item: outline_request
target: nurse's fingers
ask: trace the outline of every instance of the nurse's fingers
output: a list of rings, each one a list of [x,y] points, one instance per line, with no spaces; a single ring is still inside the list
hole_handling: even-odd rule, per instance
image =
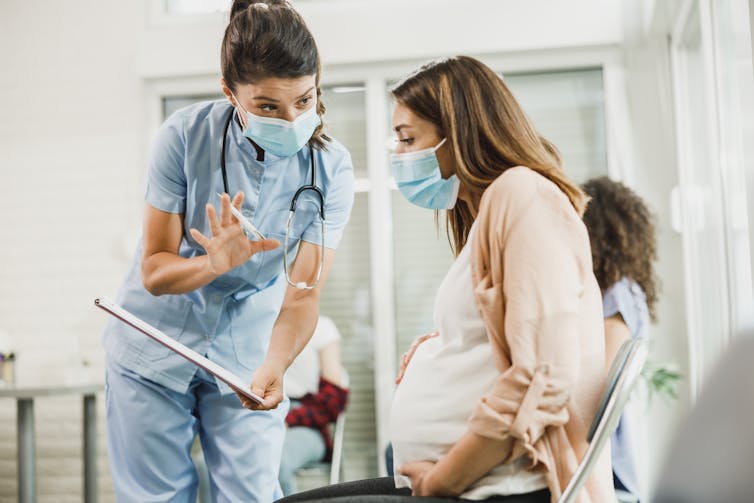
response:
[[[278,248],[280,246],[280,242],[275,239],[263,239],[265,240],[254,241],[250,241],[250,246],[253,253],[268,251]]]
[[[253,404],[257,403],[247,397],[238,392],[236,392],[237,396],[239,399],[241,403],[244,408],[251,409],[252,404]]]
[[[201,246],[206,250],[210,243],[210,239],[203,235],[201,232],[194,228],[191,228],[189,231],[191,235],[197,242]]]
[[[260,404],[237,392],[236,393],[243,407],[252,410],[268,410],[276,408],[283,399],[282,395],[278,396],[270,396],[263,398],[263,402]]]
[[[218,220],[216,211],[213,205],[207,203],[206,210],[207,216],[211,231],[213,236],[220,234],[222,229]]]
[[[227,194],[223,194],[221,198],[221,210],[220,219],[222,227],[228,227],[233,223],[232,216],[230,209],[230,198]]]
[[[239,210],[241,210],[242,204],[245,196],[243,192],[239,191],[240,192],[237,192],[232,201],[232,204]]]
[[[253,401],[247,399],[248,405],[243,405],[247,408],[251,410],[268,410],[275,409],[282,402],[283,398],[282,394],[274,392],[272,393],[268,393],[263,399],[262,405]]]

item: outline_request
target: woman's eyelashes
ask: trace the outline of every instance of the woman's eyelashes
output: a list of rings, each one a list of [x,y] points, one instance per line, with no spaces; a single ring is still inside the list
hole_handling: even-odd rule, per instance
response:
[[[405,138],[398,140],[402,143],[406,145],[412,145],[414,141],[414,138],[410,137],[406,138]]]
[[[275,104],[262,104],[258,106],[259,110],[269,114],[273,114],[279,111],[279,106]],[[297,108],[304,109],[308,107],[311,103],[313,99],[313,96],[307,96],[300,99],[296,104]]]

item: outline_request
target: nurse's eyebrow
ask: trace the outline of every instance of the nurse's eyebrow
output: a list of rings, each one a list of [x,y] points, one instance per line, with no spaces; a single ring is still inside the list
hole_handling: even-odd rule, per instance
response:
[[[279,102],[279,100],[277,99],[265,96],[256,96],[251,99],[257,100],[261,100],[273,102]],[[312,87],[311,88],[307,90],[307,91],[297,98],[297,100],[303,98],[313,90],[316,88]]]
[[[411,126],[407,124],[401,124],[397,126],[396,126],[393,128],[396,133],[399,133],[402,128],[407,128]]]
[[[296,99],[300,99],[304,97],[308,94],[313,90],[316,88],[313,86],[300,96]]]

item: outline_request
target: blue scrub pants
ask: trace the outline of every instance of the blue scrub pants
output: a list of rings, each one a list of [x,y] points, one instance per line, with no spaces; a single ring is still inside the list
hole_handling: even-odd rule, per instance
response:
[[[284,419],[288,406],[287,400],[274,411],[257,412],[244,409],[235,394],[221,395],[212,377],[203,370],[198,370],[185,394],[181,394],[146,379],[112,362],[108,362],[106,374],[106,406],[110,468],[117,501],[129,503],[174,502],[196,502],[198,476],[189,452],[194,438],[198,432],[210,476],[210,489],[213,502],[248,502],[269,503],[282,496],[277,479],[284,433]]]

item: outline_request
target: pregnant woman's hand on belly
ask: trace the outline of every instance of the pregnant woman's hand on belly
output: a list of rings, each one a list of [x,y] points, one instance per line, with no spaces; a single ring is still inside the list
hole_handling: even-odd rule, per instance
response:
[[[435,468],[436,463],[429,461],[419,461],[404,464],[398,467],[398,473],[407,477],[411,480],[412,496],[419,496],[456,497],[459,496],[448,489],[444,487],[435,480],[433,469]]]
[[[420,344],[431,338],[439,336],[439,333],[436,331],[431,333],[425,334],[415,339],[407,351],[402,355],[401,360],[401,364],[398,376],[396,378],[396,384],[400,384],[403,378],[408,365],[410,361]]]

